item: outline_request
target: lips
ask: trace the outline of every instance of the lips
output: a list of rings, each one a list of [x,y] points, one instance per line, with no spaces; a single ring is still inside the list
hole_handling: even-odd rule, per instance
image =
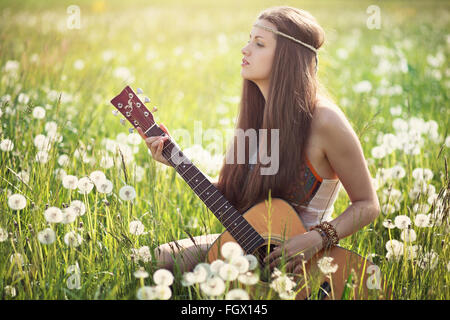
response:
[[[243,65],[244,64],[249,64],[249,63],[244,57],[242,60]]]

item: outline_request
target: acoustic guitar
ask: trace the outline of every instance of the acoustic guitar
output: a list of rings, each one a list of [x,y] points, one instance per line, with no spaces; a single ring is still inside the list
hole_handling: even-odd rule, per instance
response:
[[[284,199],[276,198],[258,203],[243,213],[239,212],[194,164],[185,156],[176,143],[169,138],[165,141],[162,154],[189,186],[217,218],[226,229],[211,246],[207,255],[207,262],[211,262],[222,257],[220,251],[221,245],[229,241],[238,243],[246,254],[252,254],[256,256],[259,262],[260,274],[260,282],[267,287],[271,277],[271,271],[263,260],[273,249],[292,237],[307,232],[294,208]],[[303,274],[294,275],[299,288],[296,294],[296,299],[339,299],[343,298],[360,299],[368,299],[370,291],[377,291],[376,297],[385,298],[386,287],[379,268],[370,261],[355,253],[339,246],[326,250],[322,250],[316,254],[306,263]],[[132,89],[127,85],[111,102],[116,108],[135,128],[140,127],[147,137],[156,136],[166,136],[165,132],[156,124],[152,114]],[[337,272],[326,275],[321,273],[318,266],[318,261],[323,257],[333,257],[333,263],[338,265]],[[320,287],[316,292],[312,292],[309,278],[319,279]],[[138,88],[138,94],[143,92]]]

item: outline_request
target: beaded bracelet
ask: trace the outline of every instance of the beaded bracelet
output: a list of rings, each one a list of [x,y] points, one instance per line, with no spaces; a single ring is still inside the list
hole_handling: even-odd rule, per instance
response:
[[[310,230],[318,230],[321,235],[323,239],[323,246],[326,250],[327,249],[338,244],[339,240],[336,229],[329,223],[325,221],[320,224],[315,226]],[[325,232],[325,237],[321,234]]]

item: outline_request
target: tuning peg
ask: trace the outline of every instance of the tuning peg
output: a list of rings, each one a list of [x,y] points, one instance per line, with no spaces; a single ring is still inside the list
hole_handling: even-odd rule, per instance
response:
[[[134,132],[134,128],[129,128],[129,132],[130,134]]]
[[[156,112],[158,109],[155,105],[152,110],[152,112]]]
[[[120,119],[120,123],[123,125],[125,125],[126,121],[125,123],[125,119],[121,118]]]
[[[144,103],[146,103],[150,102],[150,99],[147,97],[144,98]]]
[[[137,88],[137,94],[142,94],[143,92],[144,91],[140,88]]]
[[[113,115],[116,116],[119,114],[118,110],[112,110]]]

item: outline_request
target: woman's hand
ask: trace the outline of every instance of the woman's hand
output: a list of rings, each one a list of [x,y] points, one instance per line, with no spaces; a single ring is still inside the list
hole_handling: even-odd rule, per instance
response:
[[[139,126],[137,130],[140,135],[144,139],[147,146],[150,150],[153,158],[157,161],[166,165],[171,166],[173,166],[163,157],[162,153],[164,142],[169,139],[170,135],[170,134],[167,128],[162,124],[162,123],[158,126],[168,135],[163,137],[159,136],[147,137]]]
[[[279,267],[279,264],[283,261],[288,261],[285,265],[287,272],[292,272],[298,274],[302,272],[303,266],[302,261],[306,262],[315,254],[322,249],[322,238],[317,231],[312,231],[295,236],[291,238],[271,252],[264,260],[266,263],[270,263],[270,268]]]

